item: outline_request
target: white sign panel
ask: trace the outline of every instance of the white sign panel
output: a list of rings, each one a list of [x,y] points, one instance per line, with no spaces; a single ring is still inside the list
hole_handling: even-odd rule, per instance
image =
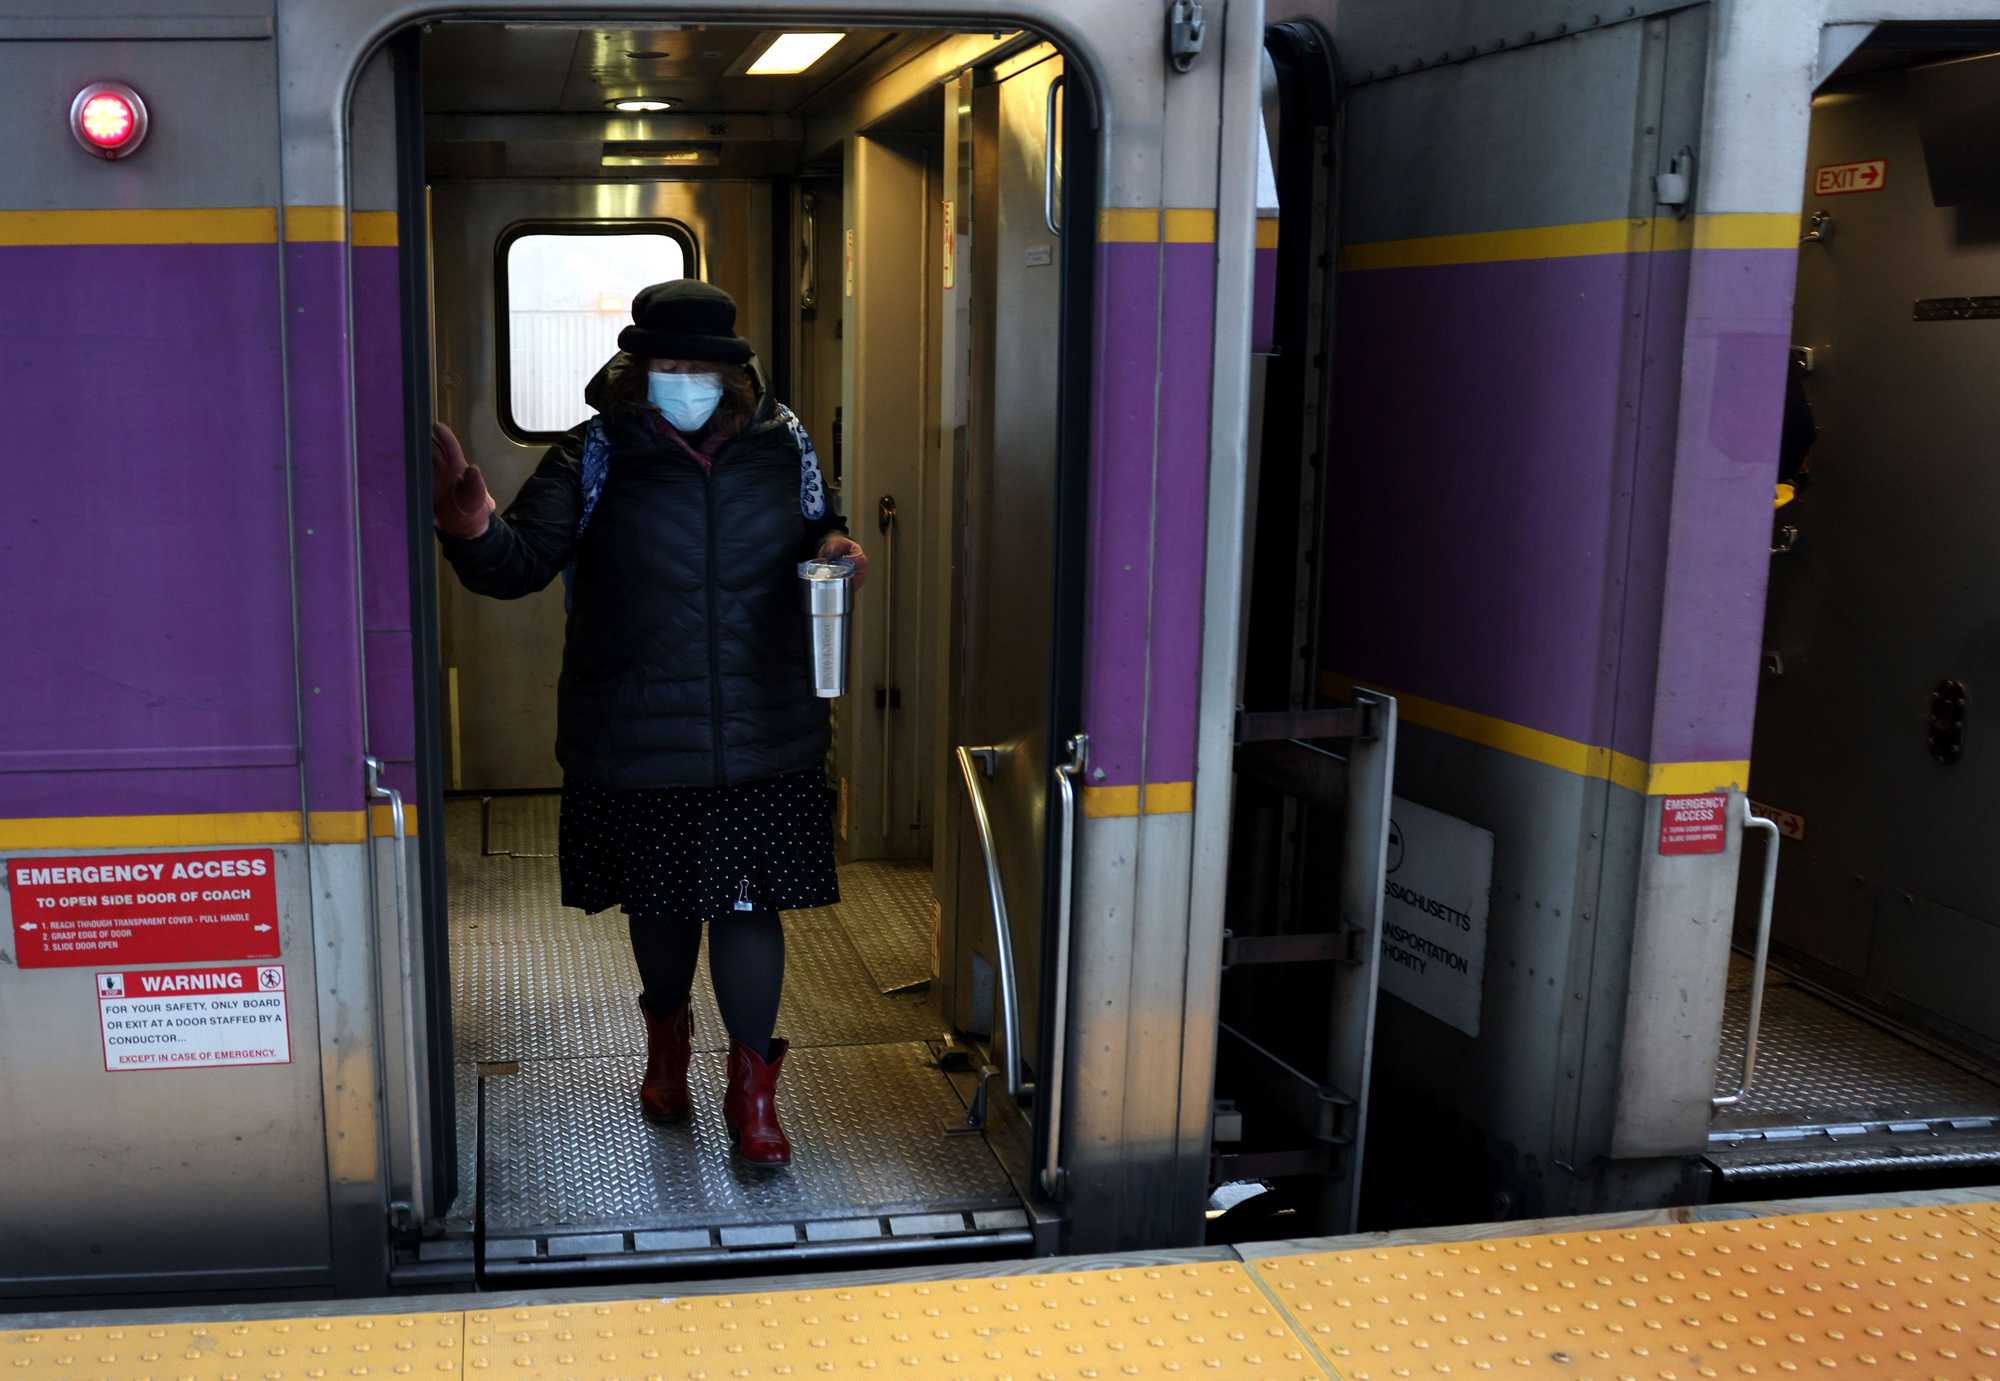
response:
[[[1478,1035],[1493,859],[1492,833],[1425,807],[1398,798],[1393,801],[1383,917],[1380,987],[1469,1035]]]
[[[283,966],[267,964],[186,969],[98,972],[97,991],[105,1067],[110,1072],[288,1064],[291,1060]]]

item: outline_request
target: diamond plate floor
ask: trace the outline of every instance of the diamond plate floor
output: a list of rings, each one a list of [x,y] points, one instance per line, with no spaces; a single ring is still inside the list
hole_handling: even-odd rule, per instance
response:
[[[886,993],[927,983],[932,979],[934,947],[930,869],[926,866],[891,862],[852,863],[841,870],[842,904],[834,909],[878,991]]]
[[[495,796],[488,807],[486,848],[493,854],[506,854],[518,858],[555,858],[558,852],[560,795]]]
[[[561,907],[559,880],[553,860],[483,858],[451,879],[451,965],[457,1057],[462,1060],[597,1058],[644,1052],[644,1028],[636,1003],[639,981],[622,912],[589,917]],[[786,913],[787,965],[778,1031],[799,1047],[928,1040],[944,1030],[925,994],[885,997],[837,914],[849,907],[876,910],[868,875],[852,878],[843,872],[844,901],[838,909]],[[694,990],[697,1048],[722,1051],[728,1042],[715,1004],[704,953]]]
[[[591,917],[562,907],[556,860],[533,856],[536,829],[554,831],[554,797],[495,799],[487,856],[480,854],[478,801],[449,803],[446,828],[462,1189],[447,1221],[458,1232],[471,1226],[477,1175],[484,1174],[488,1235],[701,1227],[938,1210],[972,1211],[1019,1206],[1006,1177],[982,1138],[946,1137],[943,1124],[963,1117],[963,1106],[923,1045],[944,1033],[927,995],[887,996],[883,989],[930,969],[927,872],[897,865],[859,864],[842,868],[843,902],[832,909],[786,913],[787,973],[778,1031],[794,1044],[780,1088],[781,1108],[795,1147],[794,1165],[780,1176],[734,1169],[720,1115],[726,1033],[714,1002],[705,953],[694,991],[696,1120],[683,1128],[650,1128],[639,1116],[636,1094],[646,1044],[626,920],[620,912]],[[475,1155],[479,1063],[519,1061],[519,1072],[488,1074],[484,1163]]]
[[[981,1138],[945,1136],[944,1122],[963,1116],[963,1108],[943,1077],[927,1065],[928,1048],[915,1043],[794,1050],[780,1084],[781,1112],[795,1148],[791,1169],[777,1174],[742,1169],[733,1164],[720,1108],[725,1077],[721,1055],[698,1055],[692,1073],[697,1114],[689,1125],[655,1129],[641,1119],[636,1094],[644,1059],[526,1061],[518,1074],[487,1079],[487,1233],[650,1227],[669,1228],[1016,1205],[1007,1179]]]
[[[1715,1128],[1735,1130],[2000,1114],[2000,1087],[1867,1020],[1821,998],[1773,971],[1766,986],[1754,1087],[1742,1103],[1717,1112]],[[1734,962],[1726,1001],[1717,1091],[1729,1092],[1741,1067],[1748,1020],[1748,964]]]

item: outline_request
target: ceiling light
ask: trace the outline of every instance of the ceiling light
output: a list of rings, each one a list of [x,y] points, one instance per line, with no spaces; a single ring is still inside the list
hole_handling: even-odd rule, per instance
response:
[[[608,103],[617,111],[628,113],[653,113],[665,111],[671,108],[671,102],[662,99],[642,98],[617,99]]]
[[[719,151],[712,146],[651,146],[639,143],[606,144],[601,156],[601,167],[618,167],[714,166],[719,164]]]
[[[790,75],[805,72],[845,37],[845,33],[783,33],[746,69],[749,75]]]

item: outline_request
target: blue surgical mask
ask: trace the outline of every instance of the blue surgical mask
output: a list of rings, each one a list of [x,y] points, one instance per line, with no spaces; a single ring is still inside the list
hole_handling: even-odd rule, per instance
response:
[[[684,433],[699,432],[716,412],[724,391],[720,375],[649,372],[648,379],[649,400],[675,429]]]

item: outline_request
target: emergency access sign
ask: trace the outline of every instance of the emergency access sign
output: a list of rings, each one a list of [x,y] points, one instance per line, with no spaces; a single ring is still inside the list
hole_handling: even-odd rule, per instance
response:
[[[274,855],[270,848],[64,858],[38,857],[11,860],[7,874],[11,928],[16,962],[23,969],[91,966],[106,963],[151,964],[279,957],[280,951]]]

